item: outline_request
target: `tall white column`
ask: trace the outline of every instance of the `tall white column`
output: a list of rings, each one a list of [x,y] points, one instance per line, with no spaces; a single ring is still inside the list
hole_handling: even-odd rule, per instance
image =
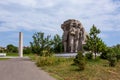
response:
[[[23,33],[21,32],[19,32],[19,57],[23,57]]]

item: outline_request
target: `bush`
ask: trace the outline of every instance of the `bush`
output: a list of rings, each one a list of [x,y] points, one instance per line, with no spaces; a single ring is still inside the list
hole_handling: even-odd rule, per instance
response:
[[[90,53],[86,53],[85,56],[87,59],[92,59],[93,57],[92,53],[88,52]]]
[[[52,54],[54,53],[50,52],[50,50],[45,50],[41,51],[40,57],[41,56],[46,56],[44,57],[48,56],[52,56]]]
[[[114,67],[116,64],[116,59],[117,61],[116,57],[112,57],[109,61],[109,66]]]
[[[109,54],[114,53],[113,49],[109,48],[106,48],[106,50],[102,51],[102,55],[101,53],[100,58],[104,59],[108,59],[109,58]]]
[[[100,56],[101,59],[107,59],[107,52],[103,52]]]
[[[36,61],[37,66],[45,66],[46,65],[47,66],[55,64],[55,58],[54,57],[50,58],[52,57],[38,57]]]
[[[120,59],[120,54],[118,54],[116,56],[118,62]]]
[[[27,47],[23,49],[23,54],[28,54],[32,53],[31,49],[28,47]]]
[[[75,58],[74,60],[74,64],[76,64],[79,68],[80,70],[84,70],[85,68],[85,59],[82,53],[83,52],[78,52],[78,53]]]
[[[117,57],[116,59],[116,54],[112,53],[111,53],[106,56],[108,56],[109,66],[114,67],[116,65]]]
[[[42,66],[49,66],[56,65],[60,63],[65,61],[67,59],[63,58],[58,58],[53,56],[49,57],[39,56],[41,57],[37,57],[36,62],[37,66],[41,67]]]
[[[116,52],[116,57],[118,62],[120,58],[120,49],[119,45],[115,45],[117,46],[113,46],[113,48],[112,48],[114,52],[115,54]]]

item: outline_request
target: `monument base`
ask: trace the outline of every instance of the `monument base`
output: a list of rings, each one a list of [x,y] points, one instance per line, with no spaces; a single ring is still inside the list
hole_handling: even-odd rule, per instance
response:
[[[54,56],[59,57],[68,57],[66,58],[73,57],[74,57],[78,54],[76,53],[56,53],[58,54],[54,54]],[[86,52],[83,53],[84,57],[86,54],[86,53],[90,53],[86,51]],[[100,54],[96,54],[96,56],[99,56],[103,53],[98,53]],[[95,56],[95,54],[92,55]]]
[[[61,53],[57,54],[53,54],[57,57],[74,57],[78,54],[76,53]]]

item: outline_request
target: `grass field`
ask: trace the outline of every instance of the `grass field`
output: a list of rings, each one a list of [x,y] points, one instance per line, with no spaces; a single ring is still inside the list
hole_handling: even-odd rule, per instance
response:
[[[77,66],[73,65],[71,64],[73,64],[73,60],[71,59],[72,60],[67,60],[64,62],[63,62],[60,64],[52,66],[46,66],[42,67],[42,69],[50,73],[50,75],[51,75],[56,78],[58,79],[56,80],[120,80],[120,62],[117,63],[116,67],[110,67],[109,68],[108,61],[100,59],[96,60],[98,61],[92,60],[90,60],[86,62],[86,64],[87,62],[86,67],[84,71],[79,71]]]
[[[0,58],[0,62],[2,60],[8,60],[10,58]]]
[[[7,53],[6,56],[19,56],[19,54],[17,53]]]
[[[7,56],[11,56],[16,57],[20,55],[17,53],[7,53],[6,57]],[[23,56],[29,56],[30,57],[35,55],[32,54],[23,54]]]
[[[6,56],[11,57],[19,57],[19,54],[17,53],[7,53]],[[24,54],[25,58],[26,56],[32,58],[30,59],[34,59],[34,55],[32,54]],[[0,60],[7,60],[11,58],[7,58],[1,57]]]

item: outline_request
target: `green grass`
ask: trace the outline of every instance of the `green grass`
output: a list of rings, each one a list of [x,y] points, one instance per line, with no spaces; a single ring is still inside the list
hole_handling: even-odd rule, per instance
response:
[[[0,62],[2,60],[8,60],[10,58],[0,58]]]
[[[37,55],[31,53],[29,54],[23,54],[24,57],[29,57],[33,62],[35,60],[35,56]]]
[[[11,56],[16,57],[20,55],[17,53],[6,53],[6,56]],[[35,55],[33,54],[23,54],[23,56],[33,57]]]
[[[20,55],[17,53],[6,53],[6,56],[15,56],[15,57]]]
[[[29,54],[23,54],[23,56],[27,56],[30,57],[36,55],[31,53]]]
[[[50,73],[50,75],[51,75],[57,79],[58,80],[120,80],[120,75],[119,77],[120,71],[120,63],[119,61],[115,67],[109,67],[108,62],[108,61],[100,59],[95,60],[97,61],[93,60],[86,61],[86,63],[87,63],[84,71],[79,71],[77,66],[73,65],[73,60],[71,59],[69,60],[65,60],[67,61],[63,62],[60,64],[52,66],[48,66],[40,67],[44,70]]]

